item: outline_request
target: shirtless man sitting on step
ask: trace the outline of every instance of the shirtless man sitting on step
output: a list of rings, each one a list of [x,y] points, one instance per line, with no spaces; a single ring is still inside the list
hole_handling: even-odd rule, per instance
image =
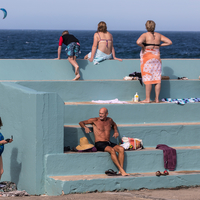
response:
[[[93,126],[93,130],[95,138],[95,146],[99,152],[100,151],[108,152],[111,154],[111,158],[114,163],[118,168],[119,169],[119,173],[123,176],[127,176],[130,174],[127,174],[123,168],[124,158],[124,148],[118,145],[111,142],[110,141],[110,136],[111,126],[114,130],[114,132],[113,137],[117,138],[119,135],[116,124],[111,118],[107,117],[109,111],[105,108],[101,108],[99,111],[99,117],[95,118],[91,118],[87,120],[83,121],[82,121],[78,124],[83,128],[84,128],[86,133],[90,133],[91,131],[88,127],[84,126],[87,124],[91,124]],[[118,152],[118,156],[117,158],[116,152]]]

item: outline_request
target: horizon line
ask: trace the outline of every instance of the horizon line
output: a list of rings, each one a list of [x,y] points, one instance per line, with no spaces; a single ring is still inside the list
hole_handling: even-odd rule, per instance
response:
[[[24,28],[26,29],[0,29],[1,31],[4,30],[24,30],[29,31],[27,30],[34,31],[63,31],[63,29],[28,29]],[[200,32],[200,31],[193,31],[189,30],[191,31],[176,30],[158,30],[154,32]],[[111,29],[107,31],[123,31],[138,32],[147,32],[144,30],[121,30]],[[92,29],[81,29],[83,30],[79,29],[67,29],[70,31],[98,31],[95,29],[96,30]]]

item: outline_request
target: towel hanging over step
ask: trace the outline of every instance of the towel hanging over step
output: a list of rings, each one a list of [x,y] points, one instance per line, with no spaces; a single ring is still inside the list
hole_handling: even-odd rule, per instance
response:
[[[175,170],[177,160],[176,157],[176,150],[164,144],[161,144],[157,145],[156,149],[158,149],[163,150],[164,164],[165,169],[169,169],[171,171]]]

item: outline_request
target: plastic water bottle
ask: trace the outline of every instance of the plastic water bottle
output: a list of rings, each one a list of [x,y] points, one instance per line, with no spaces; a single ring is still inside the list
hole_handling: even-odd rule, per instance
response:
[[[134,102],[139,102],[139,96],[136,91],[136,94],[134,96]]]

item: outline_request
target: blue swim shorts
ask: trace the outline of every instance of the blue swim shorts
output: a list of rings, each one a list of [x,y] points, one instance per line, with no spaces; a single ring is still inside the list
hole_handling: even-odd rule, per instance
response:
[[[68,46],[67,44],[67,48],[65,50],[67,54],[67,56],[74,56],[78,57],[80,52],[80,44],[76,42],[74,42],[70,43]]]

